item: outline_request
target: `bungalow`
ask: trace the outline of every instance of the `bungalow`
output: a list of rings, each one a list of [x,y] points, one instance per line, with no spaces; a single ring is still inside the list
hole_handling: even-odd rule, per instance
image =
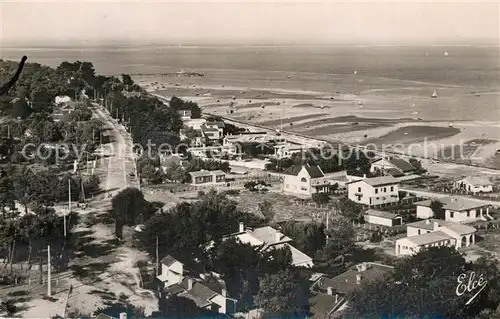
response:
[[[167,298],[172,295],[176,295],[190,299],[196,303],[198,307],[210,311],[229,315],[234,313],[236,309],[236,300],[227,296],[227,290],[224,282],[216,273],[208,275],[203,274],[198,278],[184,275],[184,265],[173,257],[169,255],[162,259],[161,270],[161,274],[156,277],[162,284],[164,290],[167,294]]]
[[[219,170],[209,171],[205,170],[201,170],[199,171],[189,172],[192,181],[191,184],[194,185],[204,185],[209,184],[224,183],[226,180],[226,175],[223,171]]]
[[[332,318],[340,315],[343,310],[348,307],[347,302],[347,296],[354,291],[360,289],[362,283],[375,281],[383,278],[394,271],[394,267],[382,264],[370,262],[364,262],[350,268],[346,271],[334,277],[328,277],[323,274],[314,274],[310,280],[312,283],[311,287],[310,310],[312,314],[312,318]]]
[[[441,203],[444,217],[444,220],[459,223],[464,223],[473,222],[479,220],[487,220],[486,217],[491,218],[489,215],[489,205],[475,200],[461,197],[446,197],[432,200],[426,200],[415,203],[417,210],[417,218],[424,219],[434,217],[436,217],[431,207],[433,201],[437,201]]]
[[[366,223],[391,227],[402,225],[402,217],[398,215],[394,214],[390,212],[370,209],[365,212],[364,216],[364,220]]]
[[[348,197],[351,201],[369,206],[380,205],[398,202],[399,198],[399,183],[397,179],[391,176],[380,176],[382,177],[367,178],[347,183],[348,193]]]
[[[474,176],[469,176],[454,182],[453,187],[458,190],[465,190],[466,192],[477,193],[485,193],[493,191],[493,183],[488,179],[484,177],[478,177],[480,176],[472,177]]]
[[[475,235],[476,229],[465,225],[437,219],[428,219],[423,221],[407,224],[407,237],[398,239],[395,244],[396,254],[398,256],[415,254],[424,248],[439,246],[447,246],[454,247],[457,249],[470,246],[470,245],[475,244]]]
[[[390,157],[388,158],[381,158],[373,162],[372,162],[370,170],[373,174],[377,170],[382,172],[387,173],[392,176],[397,177],[414,174],[418,171],[414,166],[407,161],[401,158],[397,157]]]
[[[330,182],[324,178],[324,174],[319,166],[311,166],[306,164],[304,165],[296,165],[292,166],[283,172],[284,176],[282,190],[285,193],[297,196],[311,197],[314,193],[327,193],[330,185]]]
[[[279,231],[269,226],[261,227],[253,230],[245,229],[244,224],[240,222],[239,227],[239,232],[226,236],[225,238],[235,237],[241,242],[255,246],[261,246],[263,250],[289,248],[292,256],[292,265],[298,267],[310,267],[314,266],[312,258],[302,252],[290,244],[293,240],[291,238],[286,236]]]
[[[279,144],[274,146],[274,156],[278,159],[289,157],[295,154],[304,152],[307,148],[303,146],[305,145],[290,143],[281,143]]]
[[[210,141],[218,141],[222,138],[223,134],[222,134],[221,130],[218,129],[213,127],[210,127],[205,124],[204,123],[201,127],[201,131],[203,136],[204,137]]]

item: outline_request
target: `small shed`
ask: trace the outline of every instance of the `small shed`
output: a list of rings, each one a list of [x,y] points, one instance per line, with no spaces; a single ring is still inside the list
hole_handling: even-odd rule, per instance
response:
[[[390,227],[398,226],[403,224],[401,215],[394,214],[390,212],[370,209],[365,212],[364,217],[365,222],[376,225],[380,225]]]

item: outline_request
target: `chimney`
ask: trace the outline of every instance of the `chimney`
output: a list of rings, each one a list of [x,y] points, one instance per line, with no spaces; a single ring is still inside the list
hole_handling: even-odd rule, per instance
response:
[[[366,179],[366,174],[363,174],[363,179]]]
[[[361,274],[357,274],[356,277],[356,283],[358,284],[362,283],[361,282],[362,277]]]
[[[364,262],[361,264],[360,271],[360,272],[365,271],[367,268],[367,264],[368,263]]]
[[[192,289],[193,287],[193,280],[192,278],[188,278],[188,289],[187,289],[188,291]]]
[[[227,293],[226,289],[223,288],[221,291],[221,295],[224,297],[228,296],[227,295]]]
[[[206,275],[204,274],[200,274],[200,278],[203,280],[206,280]]]
[[[338,296],[339,297],[337,293],[335,296],[335,304],[338,303],[338,298],[339,300]]]
[[[426,223],[427,225],[431,223],[429,219],[426,219],[425,221],[425,225]]]
[[[327,287],[327,294],[329,295],[333,295],[333,291],[332,287]]]
[[[125,312],[123,312],[119,314],[119,318],[122,319],[127,319],[127,313]]]
[[[275,237],[276,242],[280,242],[281,238],[281,233],[277,231]]]
[[[239,231],[240,233],[245,231],[244,224],[245,223],[241,222],[239,224]]]
[[[433,229],[434,231],[438,229],[439,227],[439,223],[435,221],[433,223]]]

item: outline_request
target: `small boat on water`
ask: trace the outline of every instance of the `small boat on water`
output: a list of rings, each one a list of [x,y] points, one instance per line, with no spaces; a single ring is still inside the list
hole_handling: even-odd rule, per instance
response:
[[[435,89],[431,96],[431,98],[437,98],[438,96],[437,92]]]
[[[449,56],[449,54],[446,50],[444,53],[444,56]]]
[[[450,128],[453,127],[453,123],[449,123],[449,126]]]

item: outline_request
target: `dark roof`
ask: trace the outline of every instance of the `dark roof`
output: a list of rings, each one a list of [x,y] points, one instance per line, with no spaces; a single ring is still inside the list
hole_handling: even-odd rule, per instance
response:
[[[224,128],[225,127],[225,123],[222,121],[207,121],[206,124],[209,125],[215,125],[220,128]]]
[[[335,277],[331,278],[325,277],[321,279],[318,284],[318,288],[326,291],[328,287],[332,287],[334,291],[341,294],[346,295],[360,287],[360,284],[357,284],[357,276],[355,275],[361,274],[361,282],[377,280],[377,279],[382,278],[389,273],[393,272],[393,267],[385,265],[373,263],[368,262],[366,270],[359,272],[355,265],[343,273]]]
[[[324,175],[319,166],[301,165],[293,165],[283,172],[284,174],[297,176],[302,169],[304,167],[312,179],[313,178],[317,178],[324,177]]]
[[[201,127],[202,131],[207,132],[218,132],[218,129],[212,128],[207,127],[204,123]]]
[[[386,185],[397,184],[398,180],[391,176],[382,176],[380,177],[367,178],[363,179],[355,182],[364,182],[374,187],[382,186]]]
[[[178,262],[178,260],[177,260],[173,257],[169,255],[168,255],[162,259],[161,262],[163,264],[166,266],[170,266],[171,265],[175,262]]]
[[[410,163],[403,159],[395,157],[391,158],[390,157],[389,161],[400,170],[403,172],[409,172],[414,171],[417,169],[415,167],[410,164]]]
[[[394,177],[399,177],[404,176],[404,173],[401,171],[397,169],[393,168],[390,168],[385,171],[390,175]]]
[[[311,296],[309,299],[310,307],[310,311],[314,318],[330,318],[330,314],[337,308],[345,302],[345,298],[340,296],[338,298],[337,303],[335,303],[335,295],[328,295],[327,293],[319,292],[312,292]]]

